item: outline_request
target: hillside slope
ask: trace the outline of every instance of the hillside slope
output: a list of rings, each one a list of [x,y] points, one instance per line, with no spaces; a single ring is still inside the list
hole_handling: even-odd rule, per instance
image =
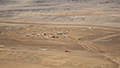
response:
[[[115,25],[119,25],[120,21],[120,1],[118,0],[85,0],[0,0],[0,20],[3,21],[21,22],[38,23],[48,23],[48,20],[51,23],[68,23],[81,24],[102,25],[108,25],[112,23],[115,23]]]

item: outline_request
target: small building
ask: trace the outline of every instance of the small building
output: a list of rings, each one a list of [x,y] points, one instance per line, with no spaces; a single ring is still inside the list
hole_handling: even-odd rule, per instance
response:
[[[63,33],[57,33],[57,35],[63,35]]]
[[[45,32],[44,35],[47,35]]]
[[[56,36],[56,38],[59,38],[59,36]]]
[[[49,38],[49,36],[45,36],[44,38]]]
[[[51,35],[53,35],[52,33]]]
[[[88,29],[92,29],[90,26]]]
[[[30,35],[28,34],[26,34],[25,37],[30,37]]]
[[[44,33],[40,34],[43,35],[44,35]]]
[[[48,49],[46,48],[41,48],[39,49],[38,50],[46,51]]]
[[[48,35],[51,35],[49,32]]]
[[[59,38],[59,36],[51,36],[51,38]]]
[[[53,38],[55,38],[55,36],[50,37]]]
[[[84,27],[81,27],[81,29],[84,29]]]
[[[59,31],[62,32],[62,30]]]
[[[36,34],[39,36],[40,36],[40,34]]]
[[[71,30],[68,31],[71,32]]]
[[[33,35],[36,37],[38,37],[38,35]]]
[[[81,38],[77,39],[80,40],[81,40]]]

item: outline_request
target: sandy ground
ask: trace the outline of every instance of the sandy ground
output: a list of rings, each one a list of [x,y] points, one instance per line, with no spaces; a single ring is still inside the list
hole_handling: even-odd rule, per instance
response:
[[[120,45],[120,2],[119,0],[105,0],[101,1],[97,0],[8,0],[0,0],[0,68],[120,68],[120,55],[119,51]]]
[[[0,63],[0,67],[7,68],[14,68],[17,66],[20,68],[32,68],[36,67],[49,68],[94,68],[117,68],[119,65],[120,59],[119,61],[119,40],[118,39],[119,33],[119,28],[105,27],[93,26],[75,25],[55,24],[36,24],[38,25],[22,24],[6,24],[6,26],[2,23],[0,27],[1,31],[0,36],[0,45],[1,43],[0,54],[1,54],[0,58],[1,62]],[[65,50],[69,50],[71,52],[69,53],[65,52]],[[63,33],[62,35],[56,34],[58,33]],[[112,43],[115,44],[117,45],[112,45]],[[114,40],[115,39],[117,39],[118,41]],[[3,44],[4,46],[3,48],[2,46]],[[102,43],[105,42],[107,43]],[[112,41],[111,39],[112,37]]]

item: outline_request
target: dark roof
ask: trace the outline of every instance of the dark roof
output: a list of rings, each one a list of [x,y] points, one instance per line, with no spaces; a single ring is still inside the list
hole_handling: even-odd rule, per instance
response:
[[[57,33],[57,35],[63,35],[63,33]]]

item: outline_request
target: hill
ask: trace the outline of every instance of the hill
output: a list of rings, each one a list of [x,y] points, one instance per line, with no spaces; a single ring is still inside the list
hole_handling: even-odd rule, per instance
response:
[[[115,23],[113,24],[118,25],[118,23],[120,23],[120,4],[119,5],[120,1],[118,0],[101,0],[103,1],[97,0],[0,0],[0,20],[3,21],[21,22],[26,22],[33,23],[31,22],[40,23],[47,23],[48,21],[52,23],[69,23],[80,24],[103,25],[111,25],[112,27],[111,23]]]

